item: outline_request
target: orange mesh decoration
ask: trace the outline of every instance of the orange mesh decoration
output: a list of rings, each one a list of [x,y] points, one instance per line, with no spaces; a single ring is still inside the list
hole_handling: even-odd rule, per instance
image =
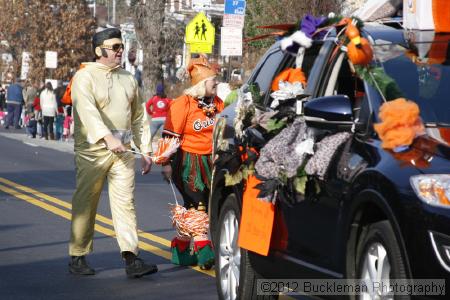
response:
[[[209,220],[208,215],[206,212],[193,209],[188,210],[184,207],[179,205],[173,205],[171,209],[173,226],[176,227],[177,231],[180,236],[192,236],[190,237],[201,236],[207,234],[209,226]]]
[[[408,101],[403,98],[399,98],[385,103],[381,106],[379,115],[382,122],[374,125],[375,130],[379,136],[382,142],[382,147],[386,149],[393,149],[400,146],[410,146],[416,136],[424,133],[424,127],[419,116],[420,112],[418,105],[412,101]]]
[[[433,18],[436,32],[450,32],[450,1],[448,0],[433,0],[432,3]]]
[[[167,138],[161,138],[158,142],[158,146],[157,150],[152,158],[153,162],[160,164],[167,162],[174,153],[176,152],[180,145],[179,139],[177,138],[171,138],[165,137]]]
[[[307,81],[305,75],[300,68],[287,68],[278,74],[275,78],[272,83],[272,91],[276,91],[279,90],[279,82],[282,81],[286,81],[292,83],[296,82],[300,82],[304,85],[306,85]]]

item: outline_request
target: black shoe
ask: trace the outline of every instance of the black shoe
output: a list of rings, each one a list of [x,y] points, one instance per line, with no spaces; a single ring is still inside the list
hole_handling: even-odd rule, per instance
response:
[[[129,278],[139,278],[146,275],[152,274],[157,272],[158,270],[157,266],[153,264],[145,264],[143,260],[137,257],[133,254],[127,251],[125,255],[123,255],[126,260],[126,273]]]
[[[15,126],[15,129],[18,130],[22,129],[23,128],[19,126]]]
[[[70,261],[69,264],[69,271],[71,274],[80,275],[93,275],[95,274],[95,270],[89,267],[85,258],[85,256],[72,256]]]
[[[4,126],[4,129],[9,129],[9,126]]]

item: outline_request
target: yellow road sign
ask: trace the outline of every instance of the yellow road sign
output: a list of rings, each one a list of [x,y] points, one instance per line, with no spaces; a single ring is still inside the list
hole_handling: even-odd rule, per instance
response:
[[[185,39],[187,44],[198,43],[202,43],[207,44],[214,45],[215,35],[215,29],[214,27],[207,18],[204,13],[200,12],[190,21],[186,27]]]
[[[190,49],[189,49],[191,53],[201,53],[208,54],[212,53],[212,44],[198,43],[192,43],[188,45]]]

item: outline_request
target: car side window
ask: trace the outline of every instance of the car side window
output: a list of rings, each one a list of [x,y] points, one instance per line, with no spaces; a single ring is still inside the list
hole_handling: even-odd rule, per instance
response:
[[[275,73],[279,67],[283,59],[284,55],[281,50],[272,53],[267,57],[264,63],[259,70],[253,82],[259,86],[263,98],[267,92],[269,92],[273,78]]]
[[[356,74],[354,71],[353,66],[348,60],[344,52],[342,52],[337,54],[328,71],[328,79],[325,84],[322,96],[343,95],[348,96],[352,104],[355,116],[357,115],[360,106],[365,96],[365,90],[363,82]]]

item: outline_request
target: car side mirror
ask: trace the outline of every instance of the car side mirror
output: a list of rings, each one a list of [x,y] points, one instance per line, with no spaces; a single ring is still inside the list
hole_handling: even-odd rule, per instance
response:
[[[350,99],[344,95],[335,95],[331,96],[328,96],[312,99],[306,102],[303,107],[305,122],[310,126],[321,129],[342,130],[350,130],[353,124],[353,117]]]

